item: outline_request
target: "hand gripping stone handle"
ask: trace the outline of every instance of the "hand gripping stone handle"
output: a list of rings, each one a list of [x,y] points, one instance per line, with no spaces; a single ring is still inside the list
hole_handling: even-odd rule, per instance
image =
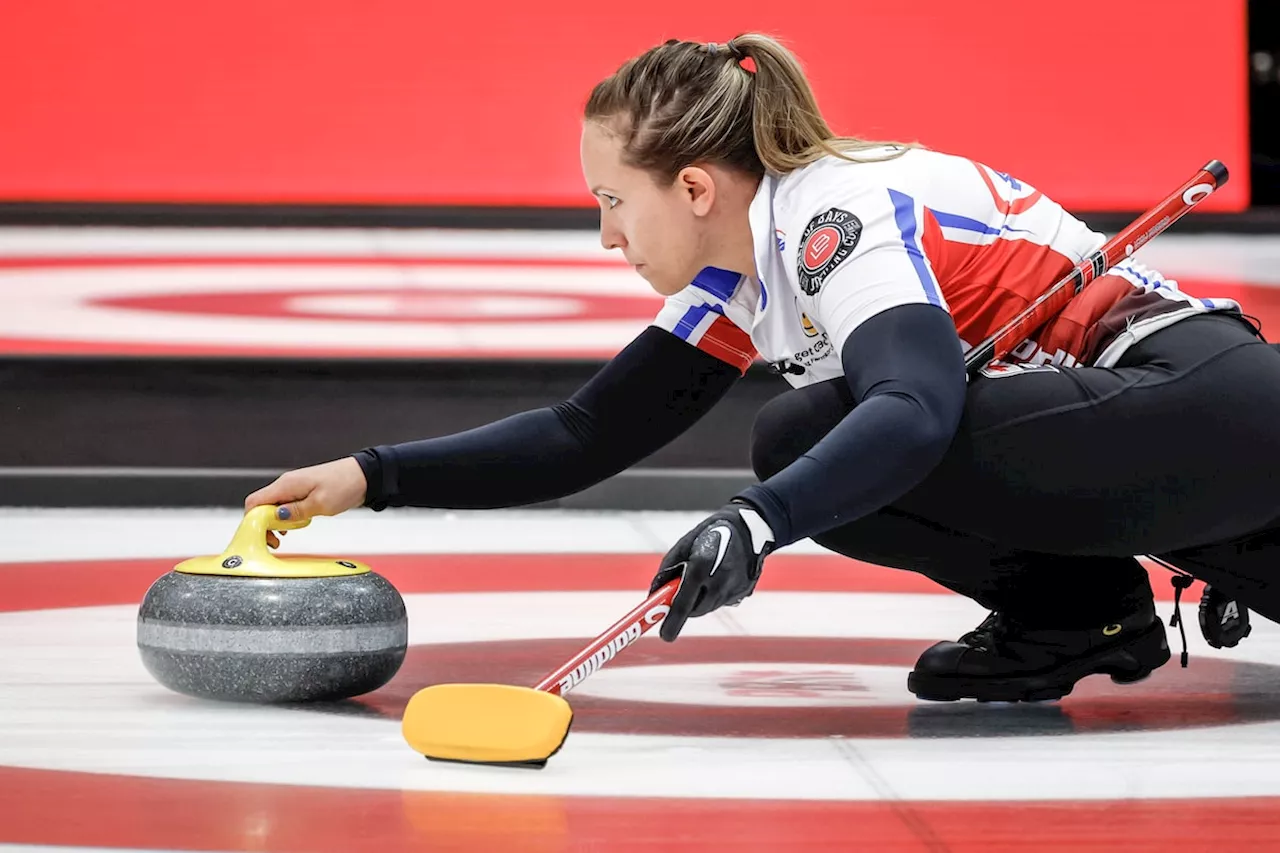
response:
[[[312,522],[310,518],[299,520],[281,520],[277,515],[278,506],[269,504],[255,507],[246,512],[237,533],[241,535],[258,537],[265,541],[265,535],[266,531],[294,530],[306,527]]]

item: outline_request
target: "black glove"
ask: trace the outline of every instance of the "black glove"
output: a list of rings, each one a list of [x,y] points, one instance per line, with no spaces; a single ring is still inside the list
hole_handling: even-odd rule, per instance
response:
[[[726,605],[736,605],[752,593],[759,578],[763,560],[775,547],[773,533],[759,513],[750,504],[734,502],[718,510],[682,537],[666,555],[651,585],[650,594],[679,576],[681,582],[670,609],[660,625],[660,637],[672,643],[678,636],[688,618],[704,615]]]

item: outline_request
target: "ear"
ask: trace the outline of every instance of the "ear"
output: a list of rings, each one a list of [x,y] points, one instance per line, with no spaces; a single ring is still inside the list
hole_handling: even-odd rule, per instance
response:
[[[689,201],[692,212],[697,216],[704,216],[709,213],[716,198],[716,187],[713,177],[706,169],[696,166],[689,166],[682,169],[676,177],[677,188],[685,198]]]

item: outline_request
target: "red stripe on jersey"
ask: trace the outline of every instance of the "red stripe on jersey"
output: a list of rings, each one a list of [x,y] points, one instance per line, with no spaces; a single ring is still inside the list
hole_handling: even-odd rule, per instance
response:
[[[957,243],[955,252],[949,250],[950,243],[946,240],[937,221],[933,211],[924,207],[923,226],[920,241],[923,252],[929,261],[937,281],[941,283],[951,278],[958,272],[963,259],[963,250]]]
[[[1051,354],[1061,350],[1080,360],[1091,351],[1099,321],[1119,302],[1135,290],[1132,284],[1120,276],[1105,275],[1096,279],[1088,285],[1066,305],[1062,311],[1035,336],[1040,347]]]
[[[1018,199],[1011,203],[1004,200],[999,193],[987,170],[978,164],[974,164],[981,175],[991,194],[998,210],[1005,215],[1019,214],[1031,208],[1043,197],[1043,193],[1037,190],[1027,197]]]
[[[1048,247],[1020,240],[998,240],[992,244],[983,247],[944,240],[944,252],[962,259],[959,263],[952,259],[953,268],[958,267],[953,275],[941,280],[942,289],[960,336],[973,345],[991,335],[1023,308],[1041,295],[1071,269],[1074,261]]]
[[[756,356],[756,352],[747,333],[723,316],[717,316],[714,322],[703,335],[697,344],[698,348],[719,359],[738,368],[739,372],[744,374]]]

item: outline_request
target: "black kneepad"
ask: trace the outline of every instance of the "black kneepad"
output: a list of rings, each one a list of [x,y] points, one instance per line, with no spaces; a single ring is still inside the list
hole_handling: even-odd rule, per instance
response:
[[[1248,609],[1242,604],[1207,584],[1200,600],[1198,616],[1202,633],[1209,645],[1214,648],[1234,647],[1251,632]]]

